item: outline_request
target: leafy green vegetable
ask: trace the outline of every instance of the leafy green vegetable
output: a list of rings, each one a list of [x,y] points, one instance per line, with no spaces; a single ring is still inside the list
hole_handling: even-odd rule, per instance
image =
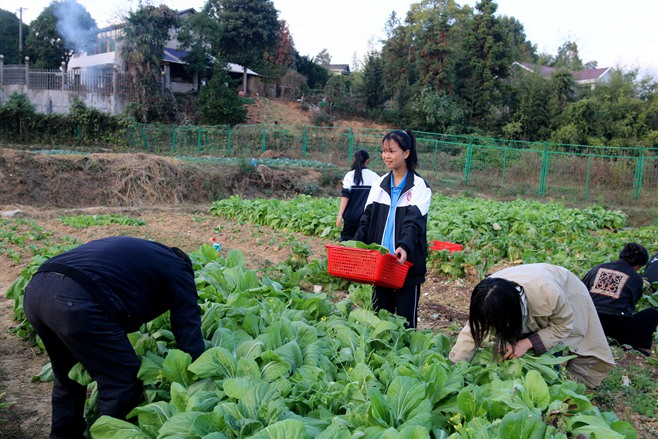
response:
[[[339,243],[339,245],[352,248],[356,248],[370,250],[375,250],[379,252],[384,255],[385,255],[390,253],[389,249],[377,243],[365,244],[364,242],[352,240],[344,241]]]

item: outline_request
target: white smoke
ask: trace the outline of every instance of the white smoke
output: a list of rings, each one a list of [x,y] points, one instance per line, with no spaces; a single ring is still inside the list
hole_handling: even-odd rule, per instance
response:
[[[98,28],[95,21],[82,5],[73,0],[65,0],[57,3],[54,9],[54,13],[57,20],[57,30],[64,39],[67,49],[73,49],[77,54],[87,50],[95,44]]]

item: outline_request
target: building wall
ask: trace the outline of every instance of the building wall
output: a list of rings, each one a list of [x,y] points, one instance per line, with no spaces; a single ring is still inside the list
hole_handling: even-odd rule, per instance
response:
[[[106,96],[94,93],[64,91],[58,90],[39,90],[29,89],[24,85],[6,85],[0,88],[0,102],[5,103],[13,92],[21,93],[25,94],[33,105],[35,105],[37,112],[46,114],[61,113],[68,113],[71,105],[76,97],[88,107],[112,114],[121,114],[129,103],[126,97],[110,95]]]

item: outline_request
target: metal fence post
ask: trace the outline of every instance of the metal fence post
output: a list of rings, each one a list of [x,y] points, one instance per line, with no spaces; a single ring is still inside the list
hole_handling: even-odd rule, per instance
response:
[[[588,154],[587,159],[586,179],[585,183],[585,187],[584,200],[586,201],[588,200],[589,188],[590,177],[591,169],[591,162],[592,156]]]
[[[542,160],[540,174],[538,191],[538,195],[545,195],[546,191],[546,184],[548,168],[549,155],[548,150],[548,146],[547,142],[544,142],[544,147],[542,155]]]
[[[354,136],[352,127],[351,126],[349,130],[348,149],[348,163],[351,163],[352,160],[354,155]]]
[[[267,134],[265,126],[265,124],[262,124],[262,133],[261,137],[262,137],[261,141],[262,145],[261,146],[261,151],[264,153],[266,151],[267,147]]]
[[[232,149],[232,130],[229,124],[228,128],[227,145],[227,154],[230,158],[231,155]]]
[[[468,185],[470,178],[471,166],[473,150],[473,140],[472,136],[469,136],[468,146],[467,147],[466,160],[464,170],[464,182]]]
[[[505,187],[505,183],[506,167],[508,148],[504,146],[503,153],[502,173],[501,183],[501,187]]]
[[[434,142],[434,149],[433,162],[433,166],[432,168],[433,172],[436,172],[437,161],[438,145],[438,140],[435,139]]]
[[[633,195],[635,199],[639,199],[641,194],[644,170],[644,163],[643,146],[639,146],[638,157],[636,164],[635,176],[634,181],[634,195]]]

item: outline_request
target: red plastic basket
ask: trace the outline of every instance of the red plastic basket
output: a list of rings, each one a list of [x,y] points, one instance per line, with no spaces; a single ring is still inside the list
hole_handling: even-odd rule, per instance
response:
[[[433,241],[433,243],[430,247],[431,250],[439,251],[442,250],[449,250],[450,253],[457,251],[462,251],[463,249],[463,245],[448,242],[438,241]]]
[[[399,263],[394,255],[390,254],[383,255],[379,251],[347,247],[338,245],[326,244],[328,251],[328,271],[330,275],[351,280],[355,282],[371,284],[378,286],[397,289],[402,287],[409,269],[413,265],[407,261],[403,264]]]

